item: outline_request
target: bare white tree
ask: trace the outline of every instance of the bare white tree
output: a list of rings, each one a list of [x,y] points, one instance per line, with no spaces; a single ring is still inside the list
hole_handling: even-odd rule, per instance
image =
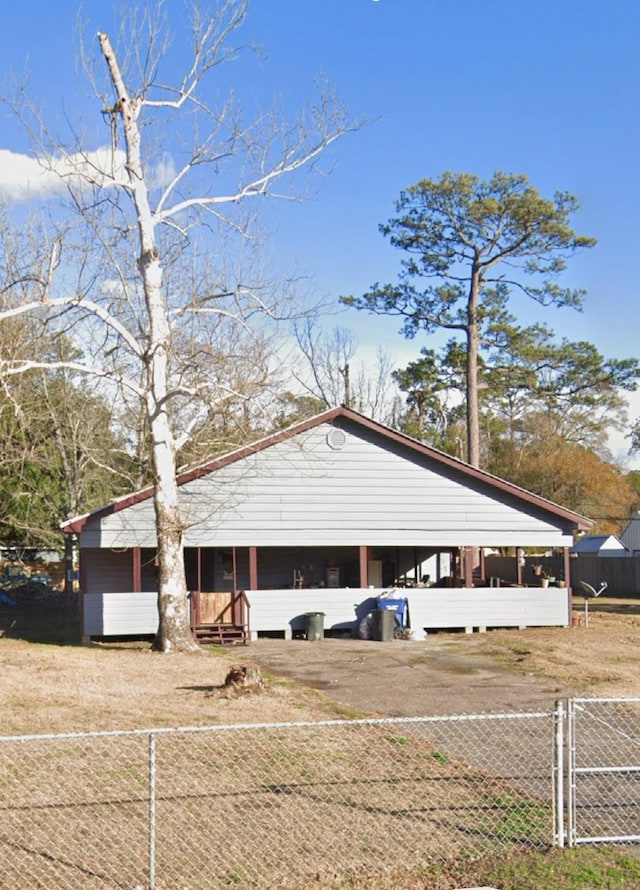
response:
[[[247,0],[219,0],[209,14],[196,7],[191,21],[192,54],[178,79],[165,83],[162,64],[168,47],[160,20],[162,5],[123,25],[120,50],[105,32],[97,35],[107,81],[100,90],[100,67],[91,69],[109,139],[106,147],[91,148],[78,136],[72,145],[46,141],[36,129],[42,174],[65,183],[68,225],[74,229],[49,238],[49,251],[28,274],[16,269],[9,277],[0,311],[0,320],[30,312],[67,331],[82,347],[84,357],[63,366],[99,377],[142,405],[153,475],[159,574],[159,629],[155,647],[163,651],[195,649],[190,631],[182,545],[184,521],[180,511],[176,478],[176,455],[195,427],[225,398],[242,396],[232,375],[221,373],[221,350],[227,359],[241,350],[245,364],[242,387],[267,375],[264,320],[292,316],[291,295],[274,287],[254,262],[250,234],[253,203],[267,195],[293,196],[291,177],[303,167],[313,166],[327,147],[350,129],[342,110],[327,91],[291,125],[266,112],[247,124],[231,102],[213,103],[206,86],[218,67],[237,53],[230,40],[246,18]],[[37,358],[18,362],[1,356],[0,374],[11,375],[45,364]],[[246,355],[258,357],[248,369]]]
[[[390,422],[393,411],[393,400],[397,390],[392,374],[395,363],[383,347],[379,345],[373,365],[355,360],[358,350],[358,338],[349,328],[335,327],[329,334],[322,329],[316,315],[309,315],[294,322],[295,342],[303,360],[295,365],[298,369],[292,373],[304,392],[321,400],[328,407],[344,404],[383,422]]]

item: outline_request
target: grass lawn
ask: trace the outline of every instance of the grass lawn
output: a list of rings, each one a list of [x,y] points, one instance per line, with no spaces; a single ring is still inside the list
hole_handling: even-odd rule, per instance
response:
[[[139,728],[154,726],[308,720],[347,715],[346,705],[334,702],[328,694],[270,676],[268,695],[236,698],[224,695],[224,677],[230,665],[251,657],[251,647],[235,649],[208,648],[202,656],[152,655],[144,645],[103,644],[91,646],[67,645],[78,638],[76,615],[68,610],[42,607],[27,615],[5,608],[0,616],[0,667],[2,674],[3,725],[5,734]],[[640,848],[620,848],[609,845],[585,845],[572,849],[493,854],[478,859],[448,860],[426,869],[371,873],[364,861],[362,874],[348,879],[317,879],[303,889],[314,887],[447,890],[470,887],[494,887],[500,890],[622,890],[640,887],[640,859],[635,854]],[[640,641],[640,614],[592,613],[589,628],[555,628],[502,631],[470,637],[450,634],[441,644],[453,649],[491,656],[514,670],[572,685],[586,694],[640,695],[640,675],[637,669],[637,654]],[[417,654],[406,670],[416,670],[426,657]],[[491,711],[491,701],[484,701],[482,711]],[[467,683],[467,676],[462,672],[457,681]]]
[[[640,860],[620,849],[608,846],[595,846],[544,852],[534,851],[506,857],[488,856],[474,862],[448,862],[426,870],[396,871],[387,875],[369,875],[331,885],[342,890],[367,887],[373,890],[419,890],[456,890],[469,887],[495,888],[499,890],[637,890],[640,886]],[[311,885],[307,885],[303,890],[311,890]]]

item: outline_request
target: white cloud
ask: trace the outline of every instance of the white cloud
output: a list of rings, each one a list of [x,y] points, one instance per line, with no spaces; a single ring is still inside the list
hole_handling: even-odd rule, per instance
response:
[[[107,188],[111,186],[124,183],[124,167],[126,158],[123,150],[114,150],[110,147],[105,146],[89,152],[80,152],[41,159],[0,148],[0,196],[13,200],[23,201],[31,199],[41,199],[63,194],[70,184],[76,188],[91,185]],[[176,174],[172,157],[166,153],[148,164],[148,183],[150,188],[161,188],[170,182]]]
[[[64,192],[69,184],[80,186],[84,183],[92,183],[104,188],[121,180],[125,159],[124,152],[105,147],[89,152],[72,154],[41,159],[0,148],[0,195],[13,200],[22,200],[51,197]]]

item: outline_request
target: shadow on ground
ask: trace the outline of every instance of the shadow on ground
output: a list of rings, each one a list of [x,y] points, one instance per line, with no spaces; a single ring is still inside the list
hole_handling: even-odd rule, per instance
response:
[[[24,602],[18,602],[14,605],[0,604],[0,637],[23,640],[34,643],[44,643],[60,645],[80,645],[81,639],[79,611],[77,597],[70,601],[64,597],[54,598]]]

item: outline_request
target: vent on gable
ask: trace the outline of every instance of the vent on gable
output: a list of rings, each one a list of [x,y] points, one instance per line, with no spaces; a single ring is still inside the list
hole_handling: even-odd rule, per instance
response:
[[[341,450],[346,442],[346,436],[343,430],[333,428],[327,433],[326,440],[329,447],[333,450]]]

